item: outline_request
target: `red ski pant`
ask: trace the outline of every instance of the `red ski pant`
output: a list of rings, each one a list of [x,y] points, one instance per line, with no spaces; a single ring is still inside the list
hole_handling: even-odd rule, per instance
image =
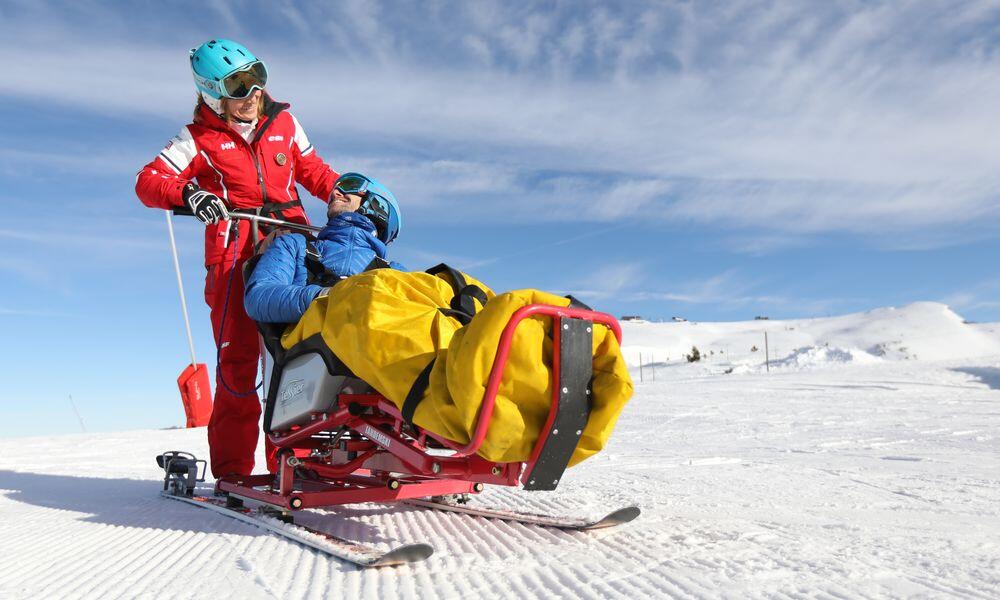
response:
[[[261,403],[255,389],[259,360],[259,343],[256,325],[245,312],[244,303],[243,260],[238,260],[234,269],[231,261],[209,266],[206,274],[205,299],[210,308],[214,337],[218,346],[219,357],[213,410],[208,427],[211,471],[215,477],[231,474],[250,475],[254,466],[254,455],[259,435],[258,423],[261,413]],[[268,442],[266,451],[269,467],[273,461],[274,450]]]

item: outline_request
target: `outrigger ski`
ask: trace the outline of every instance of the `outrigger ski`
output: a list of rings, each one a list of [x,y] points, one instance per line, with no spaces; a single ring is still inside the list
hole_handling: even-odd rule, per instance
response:
[[[574,531],[586,531],[617,526],[631,521],[638,517],[641,511],[637,506],[622,507],[598,519],[587,519],[576,517],[534,513],[503,509],[471,506],[453,498],[407,499],[406,504],[433,509],[534,525]]]
[[[427,559],[433,552],[433,548],[426,544],[413,544],[401,546],[387,551],[368,545],[349,541],[307,526],[290,522],[269,514],[266,507],[254,509],[247,507],[236,497],[223,498],[195,495],[196,484],[204,481],[206,461],[197,459],[190,453],[179,451],[169,451],[156,457],[157,464],[166,471],[161,496],[213,511],[279,535],[333,557],[364,567],[393,566]]]
[[[176,495],[163,491],[162,496],[211,510],[251,525],[264,529],[333,557],[347,561],[363,567],[394,566],[424,560],[433,554],[433,548],[427,544],[413,544],[401,546],[385,551],[369,545],[349,541],[310,527],[299,524],[287,523],[264,512],[246,507],[236,507],[228,506],[224,498],[197,496]]]

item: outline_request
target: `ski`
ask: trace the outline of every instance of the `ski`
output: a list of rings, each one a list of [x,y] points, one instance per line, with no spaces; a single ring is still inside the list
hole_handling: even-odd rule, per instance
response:
[[[617,526],[631,521],[638,517],[641,511],[638,506],[629,506],[620,508],[598,519],[591,519],[526,512],[502,509],[481,507],[474,507],[452,501],[431,499],[416,499],[403,501],[408,504],[438,510],[454,512],[495,519],[519,522],[534,525],[574,531],[586,531]]]
[[[164,497],[207,509],[268,531],[333,557],[364,567],[394,566],[424,560],[433,554],[433,548],[426,544],[411,544],[384,551],[372,546],[349,541],[304,525],[286,523],[276,518],[270,517],[248,507],[234,508],[227,507],[225,499],[205,496],[184,496],[161,492]]]

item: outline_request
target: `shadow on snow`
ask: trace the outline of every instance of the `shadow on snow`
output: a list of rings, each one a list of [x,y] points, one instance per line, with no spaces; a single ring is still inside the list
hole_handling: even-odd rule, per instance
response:
[[[951,370],[971,375],[978,378],[982,383],[995,390],[1000,390],[1000,368],[996,367],[960,367],[951,369]]]
[[[49,509],[82,513],[78,519],[84,521],[119,526],[152,529],[233,533],[244,535],[272,535],[260,529],[213,512],[160,497],[163,482],[146,480],[79,477],[18,472],[0,469],[0,495],[12,500]],[[381,505],[379,511],[358,510],[350,507],[337,507],[321,513],[303,511],[297,512],[297,519],[310,526],[347,540],[371,544],[391,541],[380,534],[379,528],[358,519],[371,515],[399,514],[422,510],[414,507]]]

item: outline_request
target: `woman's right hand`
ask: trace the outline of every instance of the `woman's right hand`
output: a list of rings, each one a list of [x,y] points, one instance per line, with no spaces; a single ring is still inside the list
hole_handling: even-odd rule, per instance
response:
[[[182,196],[183,200],[196,216],[205,224],[214,224],[222,220],[229,220],[229,212],[224,202],[216,195],[206,191],[202,190],[192,183],[189,183],[183,187]]]

